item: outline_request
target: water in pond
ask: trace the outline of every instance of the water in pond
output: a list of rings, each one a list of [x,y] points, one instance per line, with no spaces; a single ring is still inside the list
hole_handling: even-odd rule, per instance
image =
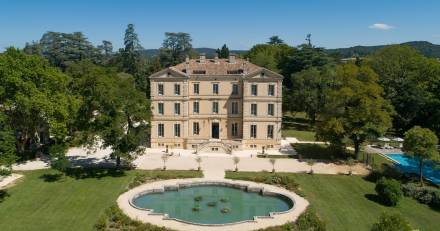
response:
[[[224,186],[195,186],[187,188],[181,188],[177,191],[166,191],[163,193],[147,194],[133,199],[133,204],[138,207],[152,209],[158,213],[167,213],[169,217],[200,224],[219,224],[232,223],[247,220],[253,220],[254,216],[268,216],[270,212],[277,212],[286,211],[293,207],[293,202],[285,196],[263,196],[258,193],[251,193],[242,190]]]

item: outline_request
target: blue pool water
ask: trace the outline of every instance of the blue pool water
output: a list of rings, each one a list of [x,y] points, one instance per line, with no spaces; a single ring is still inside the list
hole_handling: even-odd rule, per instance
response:
[[[399,153],[394,153],[392,154],[386,154],[386,156],[393,160],[397,162],[399,164],[395,164],[396,167],[402,171],[406,173],[414,173],[418,174],[419,172],[419,160],[415,158],[408,156],[403,155],[405,154]],[[439,167],[437,163],[437,168],[435,168],[436,163],[435,163],[431,161],[427,161],[424,163],[423,172],[424,178],[427,179],[433,183],[437,185],[440,185],[440,165]]]

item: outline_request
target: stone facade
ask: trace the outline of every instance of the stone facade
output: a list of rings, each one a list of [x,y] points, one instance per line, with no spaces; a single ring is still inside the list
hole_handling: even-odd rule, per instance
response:
[[[188,59],[183,63],[165,69],[150,76],[152,115],[152,121],[151,144],[153,148],[178,148],[193,149],[199,151],[224,151],[229,152],[236,149],[250,149],[279,148],[281,137],[282,99],[282,76],[269,70],[255,65],[245,60],[235,58],[234,54],[227,59],[207,59],[202,55],[197,59]]]

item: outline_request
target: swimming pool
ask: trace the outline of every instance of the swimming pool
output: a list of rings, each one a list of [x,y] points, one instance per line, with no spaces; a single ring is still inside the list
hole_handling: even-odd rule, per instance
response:
[[[414,173],[418,174],[419,172],[419,163],[418,159],[408,156],[407,156],[402,153],[394,153],[390,154],[386,154],[386,158],[387,157],[395,162],[395,166],[402,171],[406,173]],[[424,178],[428,180],[437,185],[440,185],[440,170],[439,165],[432,161],[426,161],[423,168],[423,172]],[[435,165],[437,165],[437,168],[435,168]]]

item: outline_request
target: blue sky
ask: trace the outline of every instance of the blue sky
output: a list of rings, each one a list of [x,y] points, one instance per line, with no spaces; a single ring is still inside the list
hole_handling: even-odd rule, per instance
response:
[[[312,33],[313,44],[327,48],[346,47],[356,45],[372,45],[396,43],[417,40],[424,40],[440,44],[440,1],[436,0],[305,0],[222,0],[180,0],[145,1],[137,0],[72,0],[68,1],[54,0],[0,0],[0,51],[9,46],[23,47],[26,42],[40,39],[42,34],[47,31],[56,31],[65,32],[82,31],[95,45],[105,39],[113,42],[114,47],[122,47],[124,29],[128,23],[134,23],[142,45],[146,48],[159,48],[166,32],[187,32],[191,34],[194,47],[219,47],[226,42],[231,49],[247,49],[258,43],[266,42],[271,35],[280,35],[288,44],[295,45],[302,44],[307,33]]]

